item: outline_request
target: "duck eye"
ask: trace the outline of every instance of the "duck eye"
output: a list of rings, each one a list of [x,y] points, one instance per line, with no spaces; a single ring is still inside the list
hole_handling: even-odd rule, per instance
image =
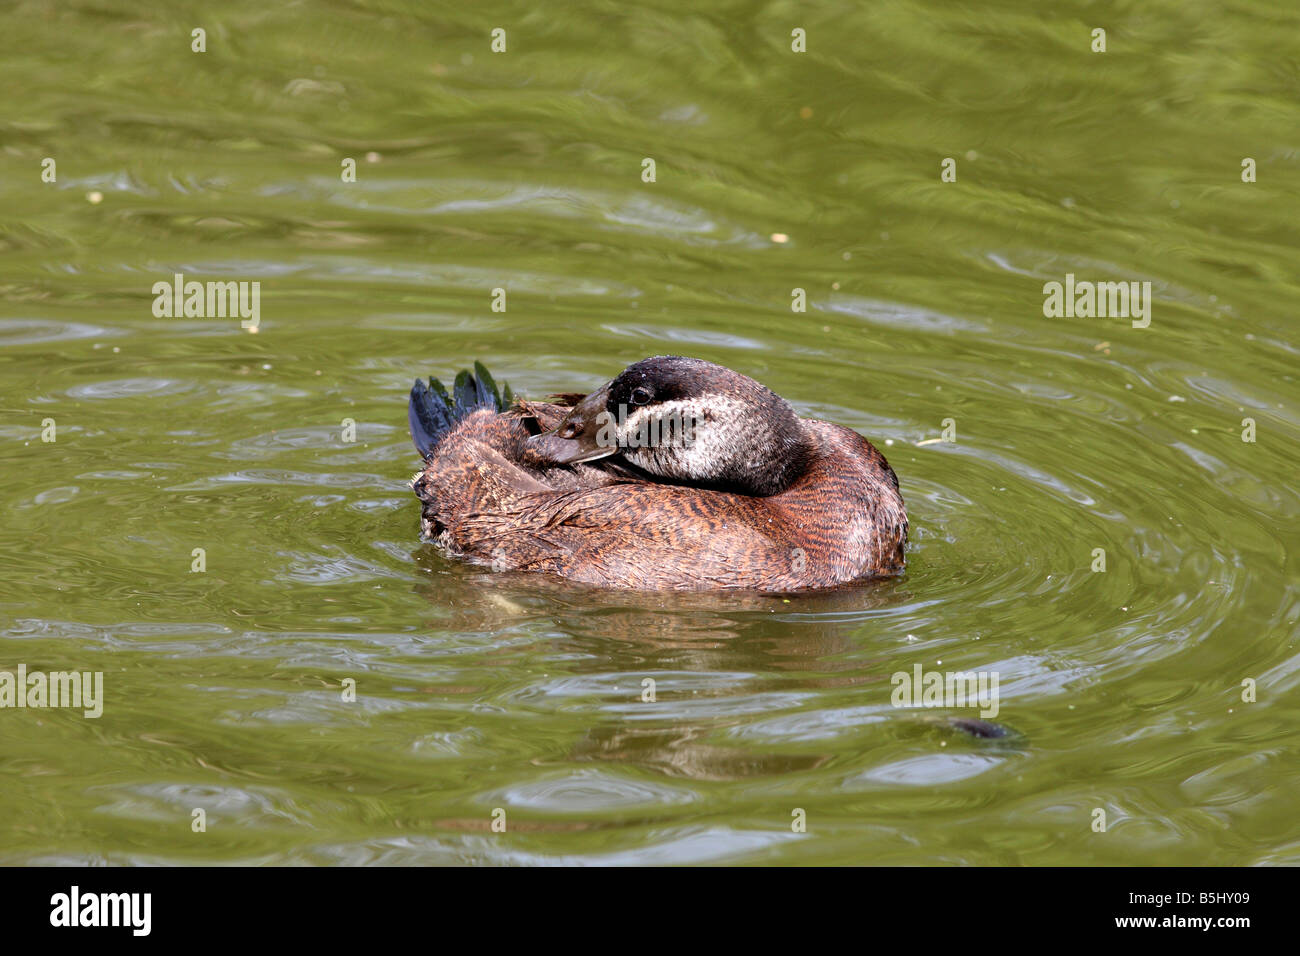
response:
[[[632,392],[630,398],[631,402],[636,405],[645,405],[651,400],[651,394],[649,390],[643,387],[637,387]]]
[[[560,437],[566,439],[573,439],[578,433],[578,429],[574,423],[567,423],[560,429],[559,433]]]

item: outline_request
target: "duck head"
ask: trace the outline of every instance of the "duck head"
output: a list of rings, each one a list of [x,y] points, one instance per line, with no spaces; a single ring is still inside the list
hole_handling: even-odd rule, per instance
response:
[[[756,381],[724,367],[694,358],[659,356],[634,363],[600,389],[584,397],[554,431],[528,439],[538,455],[558,464],[574,464],[617,456],[641,471],[669,482],[726,490],[753,496],[768,496],[782,491],[806,469],[810,440],[798,416],[786,401]]]

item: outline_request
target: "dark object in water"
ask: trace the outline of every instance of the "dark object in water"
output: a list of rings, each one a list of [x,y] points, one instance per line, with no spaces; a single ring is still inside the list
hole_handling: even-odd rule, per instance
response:
[[[974,737],[989,739],[994,738],[1004,738],[1011,735],[1011,731],[1002,725],[982,719],[962,717],[954,717],[949,720],[950,725],[954,728],[965,732]]]

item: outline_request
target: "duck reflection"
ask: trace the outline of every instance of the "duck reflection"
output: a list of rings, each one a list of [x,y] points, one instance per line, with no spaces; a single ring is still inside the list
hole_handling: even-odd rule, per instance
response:
[[[855,634],[879,611],[910,600],[904,581],[897,578],[869,580],[838,588],[788,595],[759,592],[684,592],[616,591],[579,585],[538,574],[485,571],[448,560],[428,545],[412,555],[425,580],[415,588],[446,615],[436,624],[457,629],[492,630],[532,618],[549,618],[579,649],[618,667],[643,669],[650,665],[703,670],[860,670],[863,659],[837,660],[832,658],[861,645]],[[807,682],[800,686],[844,686],[841,680]]]
[[[570,674],[627,675],[630,702],[648,675],[658,680],[657,697],[645,716],[597,722],[574,746],[571,759],[611,761],[655,769],[666,774],[704,780],[730,780],[813,769],[831,760],[832,753],[810,752],[803,746],[785,753],[726,743],[727,730],[753,721],[772,695],[787,695],[792,703],[799,693],[828,688],[873,687],[862,698],[888,709],[893,643],[876,656],[861,653],[871,642],[863,633],[880,611],[909,600],[901,579],[869,581],[850,587],[785,596],[767,593],[627,592],[589,588],[535,574],[489,572],[448,560],[430,546],[412,555],[425,578],[416,588],[439,610],[436,628],[485,633],[543,621]]]

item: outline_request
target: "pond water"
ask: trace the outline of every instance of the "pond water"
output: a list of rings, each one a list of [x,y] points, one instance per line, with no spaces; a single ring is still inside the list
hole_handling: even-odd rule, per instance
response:
[[[103,672],[103,711],[0,709],[0,862],[479,863],[1300,864],[1297,416],[1300,153],[1295,8],[1240,0],[1207,15],[1199,4],[869,3],[414,4],[395,0],[159,7],[21,1],[3,15],[0,223],[0,670]],[[758,378],[808,414],[855,428],[882,449],[899,475],[913,530],[905,575],[831,593],[798,596],[614,594],[464,566],[420,545],[405,395],[417,373],[447,378],[477,359],[524,396],[592,389],[637,358],[664,353],[698,355]],[[978,738],[953,724],[976,709],[894,707],[892,674],[924,670],[998,674],[1000,738]],[[184,279],[261,283],[257,333],[228,316],[155,316],[154,283]],[[1044,283],[1150,282],[1149,319],[1044,315]]]

